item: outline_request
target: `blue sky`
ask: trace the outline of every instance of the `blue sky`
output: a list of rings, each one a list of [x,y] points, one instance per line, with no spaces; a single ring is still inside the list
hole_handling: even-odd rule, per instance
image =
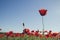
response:
[[[45,30],[52,30],[54,32],[60,32],[60,0],[0,0],[0,27],[2,30],[1,31],[5,32],[9,31],[13,30],[11,31],[18,32],[22,32],[23,28],[22,24],[24,21],[25,25],[25,28],[29,28],[31,30],[39,30],[37,29],[42,30],[42,20],[41,16],[38,11],[39,9],[44,8],[48,10],[47,13],[47,14],[48,15],[44,16],[44,20]]]

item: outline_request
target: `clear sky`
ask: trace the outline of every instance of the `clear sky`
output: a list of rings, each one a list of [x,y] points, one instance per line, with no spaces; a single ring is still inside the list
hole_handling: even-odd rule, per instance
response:
[[[18,32],[22,32],[23,28],[22,24],[24,21],[25,25],[25,28],[29,28],[31,30],[39,30],[37,29],[42,30],[42,20],[41,16],[38,11],[39,9],[44,8],[48,10],[47,13],[47,14],[48,15],[44,16],[44,20],[45,30],[52,30],[54,32],[60,32],[60,0],[0,0],[0,27],[2,30],[1,31],[5,32],[9,31],[13,30],[11,31]]]

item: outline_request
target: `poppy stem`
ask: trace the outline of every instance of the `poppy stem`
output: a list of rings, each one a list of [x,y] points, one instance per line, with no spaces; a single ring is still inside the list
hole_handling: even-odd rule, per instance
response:
[[[42,33],[44,36],[44,24],[43,15],[42,18],[42,22],[43,30],[42,28],[43,33]]]

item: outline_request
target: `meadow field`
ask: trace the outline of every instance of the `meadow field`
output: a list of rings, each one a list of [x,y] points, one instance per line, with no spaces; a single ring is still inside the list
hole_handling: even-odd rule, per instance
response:
[[[32,30],[31,32],[29,29],[24,29],[22,33],[15,33],[12,31],[6,32],[4,33],[0,32],[0,40],[60,40],[60,33],[59,32],[57,33],[53,33],[51,30],[47,32],[48,31],[44,31],[44,33],[48,33],[43,35],[43,34],[40,33],[42,32]]]

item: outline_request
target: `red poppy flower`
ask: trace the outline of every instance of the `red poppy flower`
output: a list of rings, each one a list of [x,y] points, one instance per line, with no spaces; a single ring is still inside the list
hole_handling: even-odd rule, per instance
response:
[[[4,34],[0,34],[0,38],[4,37],[5,35]]]
[[[7,37],[11,35],[12,34],[14,33],[11,31],[10,32],[6,32]]]
[[[9,37],[14,37],[14,34],[10,34]]]
[[[22,32],[21,37],[24,37],[24,34]]]
[[[39,30],[35,31],[38,33],[39,33]]]
[[[15,36],[16,37],[20,37],[22,35],[20,33],[16,33]]]
[[[33,32],[34,32],[34,30],[30,31]]]
[[[57,33],[53,33],[52,36],[52,37],[56,37],[58,34]]]
[[[27,35],[30,35],[32,33],[28,32],[27,31]]]
[[[34,36],[35,34],[33,29],[31,32],[31,36]]]
[[[23,33],[27,33],[26,34],[31,31],[29,29],[25,29],[24,28]]]
[[[49,36],[49,34],[45,35],[46,38],[50,37]]]
[[[60,38],[60,31],[59,33],[55,33],[57,34],[56,37],[59,38]]]
[[[35,36],[39,36],[39,33],[37,32],[35,32]]]
[[[39,37],[42,38],[43,37],[42,34],[39,34]]]
[[[41,16],[45,16],[47,11],[46,9],[42,9],[40,10],[39,11],[39,12]]]
[[[50,34],[53,32],[50,30],[49,33]]]
[[[10,33],[6,32],[6,36],[9,36],[9,34]]]
[[[10,31],[9,34],[13,34],[13,31]]]
[[[31,35],[35,35],[34,30],[32,30],[31,33]]]

